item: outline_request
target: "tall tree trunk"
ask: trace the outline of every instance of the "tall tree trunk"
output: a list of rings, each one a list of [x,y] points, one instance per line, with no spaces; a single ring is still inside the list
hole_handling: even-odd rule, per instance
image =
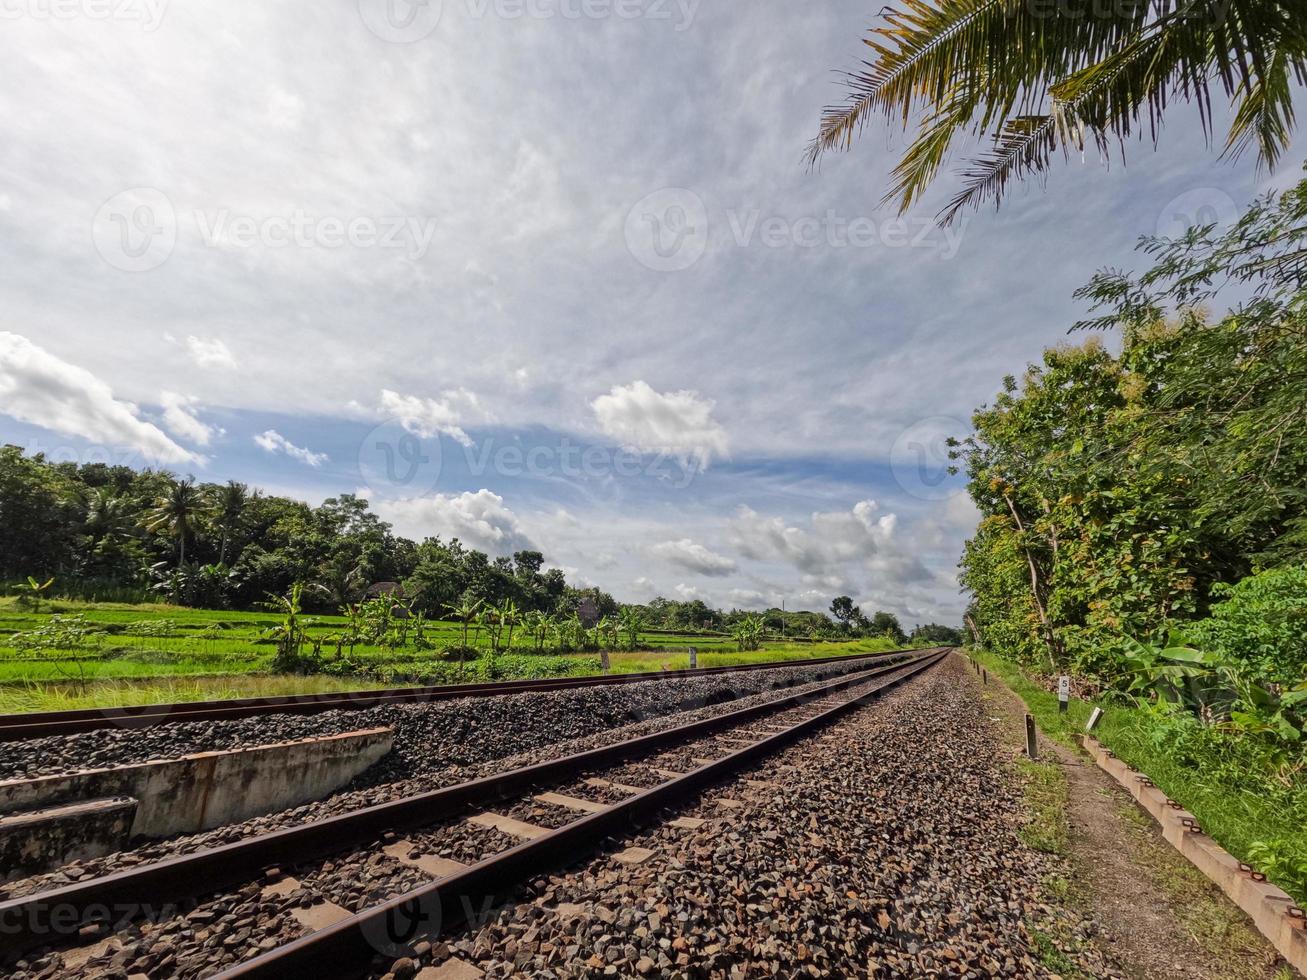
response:
[[[1022,548],[1026,558],[1030,572],[1032,595],[1040,622],[1046,635],[1046,642],[1049,648],[1050,661],[1051,667],[1058,668],[1061,657],[1061,648],[1048,616],[1041,594],[1041,584],[1037,565],[1029,548],[1023,541]],[[1024,538],[1027,532],[1010,495],[1003,495],[1019,531]]]

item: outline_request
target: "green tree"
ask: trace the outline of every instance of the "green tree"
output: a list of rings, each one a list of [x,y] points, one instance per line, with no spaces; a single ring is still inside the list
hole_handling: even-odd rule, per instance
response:
[[[245,484],[232,480],[221,486],[215,487],[210,494],[211,507],[214,523],[221,533],[218,564],[226,564],[230,539],[238,532],[248,499],[248,488]]]
[[[154,507],[145,514],[145,527],[152,533],[174,538],[178,540],[178,569],[185,565],[187,540],[195,535],[213,513],[212,506],[207,497],[195,483],[193,476],[178,480],[173,480],[166,493],[157,499]]]
[[[1237,109],[1224,148],[1234,156],[1254,144],[1261,162],[1271,167],[1289,145],[1294,124],[1293,94],[1307,79],[1307,19],[1300,5],[1272,0],[1155,0],[1071,9],[1047,0],[902,0],[865,39],[873,57],[848,77],[847,99],[826,109],[808,158],[814,164],[825,151],[846,148],[874,115],[919,130],[893,171],[893,183],[886,195],[906,210],[931,183],[959,135],[977,134],[993,142],[991,153],[972,160],[963,173],[963,187],[940,214],[948,222],[963,208],[990,199],[999,201],[1009,179],[1046,169],[1057,150],[1082,150],[1087,136],[1105,155],[1110,145],[1146,128],[1156,142],[1166,108],[1177,99],[1196,103],[1205,133],[1211,130],[1213,95],[1233,103]]]

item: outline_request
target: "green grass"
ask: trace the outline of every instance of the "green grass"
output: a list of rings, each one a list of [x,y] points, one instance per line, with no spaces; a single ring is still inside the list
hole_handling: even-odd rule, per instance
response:
[[[1263,869],[1274,882],[1300,902],[1307,901],[1307,836],[1300,830],[1307,822],[1303,804],[1285,805],[1287,788],[1276,784],[1271,774],[1240,773],[1236,782],[1229,775],[1230,760],[1215,754],[1178,760],[1160,743],[1157,715],[1142,707],[1116,704],[1104,706],[1104,714],[1092,735],[1134,769],[1146,774],[1165,794],[1193,813],[1204,830],[1236,857]],[[1032,680],[1014,664],[984,650],[974,656],[981,665],[999,677],[1022,698],[1043,733],[1062,744],[1076,748],[1094,704],[1072,697],[1067,714],[1059,714],[1057,696]],[[1278,856],[1277,864],[1258,859],[1260,843],[1270,845]]]
[[[262,634],[279,620],[271,613],[200,610],[157,604],[92,603],[62,600],[43,603],[39,612],[20,609],[11,601],[0,601],[0,713],[8,713],[247,696],[254,697],[351,690],[407,684],[487,679],[490,664],[486,657],[462,670],[441,658],[441,649],[462,644],[462,626],[454,622],[434,622],[427,625],[428,649],[355,646],[346,657],[365,673],[360,676],[291,676],[270,674],[275,648]],[[754,652],[739,653],[733,638],[714,635],[652,633],[641,636],[641,646],[653,649],[611,653],[611,670],[624,673],[689,667],[688,646],[697,647],[700,668],[880,652],[893,648],[889,641],[877,639],[824,643],[779,641]],[[583,654],[534,656],[530,639],[518,631],[511,656],[497,659],[493,677],[576,676],[599,671],[597,655]],[[85,616],[88,624],[106,633],[84,649],[34,652],[15,648],[11,636],[47,624],[53,614]],[[340,630],[346,622],[343,616],[311,615],[310,635],[321,637]],[[160,635],[132,635],[131,625],[146,623],[157,629],[164,621],[173,624]],[[336,651],[332,644],[322,648],[329,665]],[[482,633],[479,645],[484,650],[488,638]]]
[[[1065,775],[1057,765],[1019,758],[1018,767],[1023,779],[1023,793],[1029,820],[1018,833],[1026,844],[1036,850],[1055,855],[1065,855],[1068,847],[1067,814],[1068,789]]]

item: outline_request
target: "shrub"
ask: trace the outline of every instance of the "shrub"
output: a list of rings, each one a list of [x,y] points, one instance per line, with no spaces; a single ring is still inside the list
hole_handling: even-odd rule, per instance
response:
[[[1213,607],[1208,618],[1187,627],[1186,631],[1196,646],[1238,664],[1261,682],[1290,687],[1307,682],[1307,566],[1290,566],[1270,570],[1246,577],[1233,586],[1219,585],[1212,591],[1225,599]]]

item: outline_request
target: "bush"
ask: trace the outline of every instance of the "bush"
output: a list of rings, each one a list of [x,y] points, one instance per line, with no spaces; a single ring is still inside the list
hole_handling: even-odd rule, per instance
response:
[[[1212,608],[1209,618],[1185,628],[1195,646],[1207,652],[1217,654],[1238,664],[1259,681],[1289,688],[1307,682],[1307,566],[1289,566],[1270,570],[1246,577],[1233,586],[1217,585],[1213,591],[1225,599]]]

